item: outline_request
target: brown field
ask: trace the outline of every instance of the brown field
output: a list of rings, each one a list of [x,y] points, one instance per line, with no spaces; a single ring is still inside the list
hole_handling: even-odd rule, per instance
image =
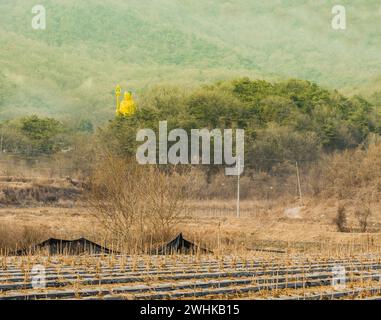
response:
[[[0,299],[216,299],[376,299],[381,296],[381,286],[380,233],[339,233],[333,223],[337,208],[334,203],[324,205],[306,202],[297,217],[288,217],[284,210],[296,204],[278,205],[244,200],[241,204],[241,218],[236,218],[235,201],[189,201],[187,205],[187,214],[172,232],[182,231],[187,239],[212,249],[214,253],[210,255],[170,256],[159,256],[139,254],[100,256],[47,256],[39,255],[19,257],[3,256],[0,262]],[[3,241],[8,235],[10,244],[19,238],[19,248],[28,234],[30,243],[53,237],[73,239],[83,236],[107,245],[107,240],[100,237],[102,228],[89,208],[79,203],[70,207],[49,206],[31,207],[4,207],[0,209],[1,234]],[[37,265],[43,265],[46,273],[46,288],[33,288],[33,267]],[[346,272],[346,286],[337,288],[332,285],[332,268],[344,265]]]
[[[179,218],[173,221],[168,233],[154,236],[146,225],[142,224],[131,230],[138,236],[121,241],[112,234],[97,210],[86,199],[86,186],[79,177],[67,178],[66,173],[51,173],[12,167],[2,171],[0,182],[0,299],[250,299],[378,299],[381,295],[381,205],[374,198],[378,189],[378,178],[371,185],[372,197],[366,201],[359,197],[351,200],[350,193],[354,190],[366,190],[370,175],[364,173],[364,184],[360,187],[345,182],[346,174],[342,175],[341,188],[335,180],[336,194],[346,192],[346,199],[335,196],[314,196],[309,191],[301,200],[291,194],[295,186],[289,188],[286,196],[271,196],[247,180],[243,179],[245,197],[240,203],[240,216],[236,217],[236,203],[233,192],[224,198],[222,186],[234,190],[234,181],[222,180],[212,186],[211,194],[219,192],[219,197],[213,200],[203,199],[185,200]],[[90,255],[70,256],[66,255],[50,256],[42,253],[18,257],[10,255],[11,251],[27,247],[52,237],[70,239],[84,237],[107,247],[117,249],[122,254],[98,256]],[[214,252],[209,254],[158,256],[144,254],[161,243],[169,240],[180,232],[189,240]],[[33,285],[34,268],[39,265],[45,268],[45,284],[42,289]],[[345,268],[346,283],[344,287],[334,286],[334,271],[336,267]],[[371,213],[366,222],[366,232],[362,232],[358,212],[367,207]],[[340,229],[337,222],[340,208],[345,208],[345,227]],[[303,185],[307,190],[313,189],[304,176]],[[263,189],[271,190],[268,183],[262,183]],[[133,241],[134,245],[124,246],[125,241]],[[119,189],[125,186],[123,177]],[[250,194],[262,195],[259,199]],[[111,198],[117,201],[125,200],[117,198]]]
[[[240,217],[236,218],[236,202],[232,200],[228,201],[205,200],[187,202],[186,213],[173,230],[171,236],[181,232],[190,240],[205,245],[213,250],[220,249],[228,252],[232,250],[249,250],[268,248],[287,250],[291,252],[318,250],[324,248],[331,250],[345,246],[354,250],[361,248],[376,247],[381,246],[381,238],[380,225],[375,221],[381,221],[381,207],[375,207],[370,224],[374,231],[369,233],[356,232],[356,228],[351,232],[339,232],[334,222],[337,211],[336,203],[328,203],[324,205],[305,200],[302,206],[292,203],[275,206],[275,204],[253,201],[242,201],[240,205]],[[0,232],[3,240],[7,233],[12,232],[13,241],[17,241],[17,235],[22,236],[25,231],[29,232],[31,237],[42,240],[51,237],[72,239],[82,237],[102,242],[107,241],[102,235],[102,226],[93,211],[80,202],[69,207],[57,206],[13,207],[8,206],[0,208]],[[357,222],[353,216],[349,220],[355,227]],[[298,214],[292,215],[295,210]]]

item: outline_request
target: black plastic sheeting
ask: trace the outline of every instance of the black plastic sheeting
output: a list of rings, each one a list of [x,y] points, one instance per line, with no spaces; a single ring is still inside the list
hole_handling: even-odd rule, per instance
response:
[[[45,252],[51,255],[63,254],[68,255],[93,254],[118,254],[118,252],[109,249],[101,246],[91,241],[84,238],[77,239],[73,240],[67,240],[51,238],[41,243],[25,249],[19,250],[13,253],[15,255],[24,255],[33,254],[37,252]]]
[[[186,254],[207,253],[212,253],[212,251],[206,249],[198,246],[191,242],[183,238],[183,236],[181,232],[176,238],[166,244],[163,245],[151,251],[151,254],[165,255],[170,254]]]

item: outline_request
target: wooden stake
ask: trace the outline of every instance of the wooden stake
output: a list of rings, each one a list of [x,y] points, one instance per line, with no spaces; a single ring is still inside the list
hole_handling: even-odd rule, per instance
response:
[[[298,188],[300,201],[302,201],[302,193],[301,188],[300,177],[299,172],[298,163],[296,160],[296,168],[297,176]]]

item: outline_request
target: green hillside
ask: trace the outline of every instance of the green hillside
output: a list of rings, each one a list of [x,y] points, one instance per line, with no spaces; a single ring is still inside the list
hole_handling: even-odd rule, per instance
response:
[[[173,83],[192,86],[212,81],[240,76],[269,79],[300,78],[314,81],[326,87],[340,89],[347,93],[358,92],[371,96],[374,91],[381,90],[381,55],[381,8],[378,0],[340,1],[347,9],[347,31],[334,31],[331,27],[331,9],[335,1],[278,0],[274,1],[244,0],[231,1],[219,0],[131,0],[127,1],[103,0],[94,0],[87,2],[71,0],[44,0],[40,2],[47,9],[47,30],[37,32],[31,28],[31,9],[37,2],[29,0],[1,0],[0,8],[0,119],[35,113],[62,118],[84,117],[99,121],[113,117],[113,89],[116,83],[138,92],[148,86],[165,83]]]

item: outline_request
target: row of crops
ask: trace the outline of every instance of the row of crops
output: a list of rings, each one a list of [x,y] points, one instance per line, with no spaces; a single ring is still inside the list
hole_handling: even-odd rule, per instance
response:
[[[313,299],[376,299],[381,296],[381,259],[376,254],[334,258],[297,256],[259,254],[245,257],[208,255],[192,256],[63,256],[52,256],[0,257],[0,299],[183,299]]]

